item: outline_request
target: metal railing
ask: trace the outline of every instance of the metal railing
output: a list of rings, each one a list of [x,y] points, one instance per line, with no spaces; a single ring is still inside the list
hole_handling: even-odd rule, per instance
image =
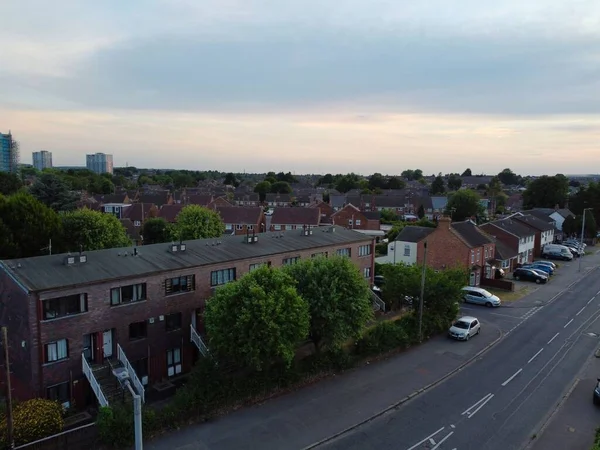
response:
[[[202,355],[207,356],[209,352],[209,350],[205,343],[203,341],[201,337],[197,332],[194,327],[192,323],[190,326],[191,342],[193,342],[197,347],[201,353]]]
[[[142,403],[145,403],[145,394],[144,387],[137,375],[134,369],[130,363],[127,357],[120,344],[117,344],[117,355],[118,359],[124,366],[127,370],[128,374],[132,381],[137,394],[140,395]]]
[[[385,312],[386,310],[386,305],[384,301],[374,292],[370,289],[374,309],[377,311],[381,310],[381,311]]]
[[[108,402],[102,390],[100,385],[96,379],[94,375],[91,367],[86,359],[85,355],[82,352],[82,367],[84,375],[86,376],[89,382],[91,387],[97,398],[100,406],[104,407],[109,406]]]

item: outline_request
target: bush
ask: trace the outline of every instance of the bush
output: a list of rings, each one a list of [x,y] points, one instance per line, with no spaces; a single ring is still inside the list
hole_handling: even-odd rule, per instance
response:
[[[409,336],[405,327],[401,320],[394,322],[382,322],[370,329],[356,342],[356,352],[360,355],[373,355],[386,352],[395,349],[408,347],[413,341]]]
[[[63,411],[62,405],[57,402],[45,399],[33,399],[21,403],[17,403],[13,408],[14,440],[16,446],[22,445],[31,442],[56,434],[62,431],[64,424],[62,415]],[[7,426],[7,418],[3,415],[0,427],[0,444],[3,448],[8,445]]]
[[[134,427],[134,414],[132,402],[128,404],[118,404],[108,407],[101,407],[98,413],[96,423],[101,442],[114,448],[122,448],[130,446],[134,443],[135,436]],[[149,408],[143,407],[142,412],[142,425],[144,438],[150,436],[161,427],[157,413],[153,410]]]

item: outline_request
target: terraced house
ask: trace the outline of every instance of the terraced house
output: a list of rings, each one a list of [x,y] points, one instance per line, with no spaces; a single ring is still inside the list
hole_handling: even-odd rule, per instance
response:
[[[16,398],[47,397],[80,407],[97,402],[106,406],[122,396],[117,377],[129,377],[138,393],[144,396],[174,388],[173,381],[188,371],[199,356],[205,352],[203,310],[216,289],[263,265],[278,267],[319,255],[345,255],[352,259],[365,278],[372,282],[374,267],[374,243],[372,237],[340,227],[331,226],[315,229],[290,230],[285,233],[262,233],[139,247],[101,250],[78,254],[64,254],[0,261],[0,325],[8,327],[11,361],[13,394]]]

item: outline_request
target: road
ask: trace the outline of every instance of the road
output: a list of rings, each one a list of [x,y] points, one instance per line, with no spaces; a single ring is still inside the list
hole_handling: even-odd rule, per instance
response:
[[[532,430],[538,429],[572,383],[583,365],[599,344],[600,330],[600,271],[596,268],[561,294],[561,283],[556,283],[557,296],[552,297],[540,287],[540,300],[532,294],[528,308],[501,308],[488,312],[478,308],[483,326],[487,323],[483,316],[495,317],[505,325],[505,338],[481,358],[442,384],[418,396],[398,409],[368,423],[320,447],[333,449],[476,450],[498,450],[521,449],[532,437]],[[505,314],[510,317],[490,316],[493,314]]]

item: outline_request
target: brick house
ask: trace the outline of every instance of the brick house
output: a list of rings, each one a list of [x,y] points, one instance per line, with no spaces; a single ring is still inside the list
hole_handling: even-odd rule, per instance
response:
[[[380,221],[377,219],[371,220],[357,207],[351,204],[345,206],[331,215],[332,224],[342,226],[346,228],[360,230],[380,230]],[[372,214],[371,217],[375,217]]]
[[[155,244],[137,248],[100,250],[81,254],[64,254],[0,261],[0,326],[7,326],[11,353],[12,385],[14,397],[19,400],[35,397],[49,397],[67,405],[74,403],[80,408],[98,401],[103,407],[121,397],[110,365],[123,363],[137,393],[163,390],[173,385],[171,381],[189,370],[204,349],[202,340],[204,307],[215,289],[262,265],[278,267],[318,255],[340,254],[347,255],[372,285],[374,268],[374,240],[368,236],[338,227],[324,227],[309,234],[299,230],[287,232],[284,236],[264,234],[253,236],[250,242],[237,236],[196,240],[175,244]]]
[[[512,251],[517,253],[517,264],[523,264],[528,263],[533,261],[534,254],[535,232],[530,228],[518,221],[510,218],[506,218],[482,224],[480,227],[488,234],[500,241]]]
[[[376,258],[376,262],[382,264],[388,263],[393,264],[402,263],[408,265],[413,265],[417,263],[417,255],[424,255],[424,243],[428,236],[436,230],[435,228],[418,226],[405,226],[397,236],[395,240],[387,244],[387,255]]]
[[[301,229],[305,226],[316,227],[320,225],[321,214],[319,208],[288,208],[283,207],[279,208],[275,208],[270,220],[270,231],[280,231]]]
[[[265,203],[270,207],[287,207],[292,205],[292,197],[290,194],[286,194],[266,193]]]
[[[534,257],[541,257],[542,251],[546,244],[550,244],[554,242],[554,231],[555,227],[551,224],[535,216],[518,212],[510,216],[510,218],[514,219],[528,227],[535,233],[534,248]]]
[[[331,216],[335,211],[333,207],[328,203],[322,201],[318,201],[308,206],[310,208],[315,208],[320,209],[320,213],[321,217],[320,222],[322,224],[331,224]]]
[[[186,205],[180,204],[175,204],[171,205],[164,205],[159,209],[158,217],[162,218],[168,222],[172,223],[176,222],[176,218],[181,211]]]
[[[231,207],[216,207],[215,210],[221,217],[225,225],[225,233],[230,234],[241,235],[249,233],[261,233],[266,231],[266,219],[262,207],[229,206]]]

